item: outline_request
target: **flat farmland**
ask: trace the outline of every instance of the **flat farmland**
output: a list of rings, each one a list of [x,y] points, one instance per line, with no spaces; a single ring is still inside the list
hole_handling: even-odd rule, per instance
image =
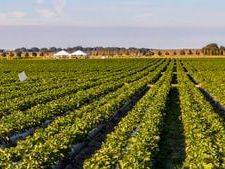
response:
[[[147,168],[160,169],[188,168],[197,169],[225,168],[225,63],[225,59],[219,58],[200,58],[178,59],[154,58],[152,59],[112,59],[90,60],[86,59],[78,60],[22,60],[0,61],[0,168],[14,168],[19,169],[28,168],[32,169],[47,168],[58,169],[63,168],[108,169],[143,169]],[[24,82],[19,82],[18,73],[25,71],[28,78]]]

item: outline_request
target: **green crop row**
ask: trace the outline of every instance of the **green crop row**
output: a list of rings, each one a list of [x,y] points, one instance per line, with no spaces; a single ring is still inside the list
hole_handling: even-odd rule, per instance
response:
[[[3,114],[7,114],[7,112],[9,113],[14,110],[18,110],[24,109],[40,104],[50,101],[54,99],[57,99],[57,97],[61,97],[67,94],[73,93],[78,91],[80,89],[86,89],[106,82],[113,78],[118,79],[124,76],[124,74],[119,74],[115,77],[113,77],[113,73],[111,77],[109,74],[109,77],[105,79],[100,77],[99,75],[97,80],[96,77],[93,82],[90,78],[90,77],[86,79],[83,77],[82,81],[75,83],[74,84],[72,80],[68,85],[68,82],[63,83],[61,89],[59,86],[61,85],[56,85],[58,86],[56,89],[50,90],[45,91],[37,94],[36,91],[34,94],[25,96],[22,95],[21,97],[13,99],[7,100],[7,98],[3,96],[4,101],[5,100],[1,106],[0,110]],[[136,71],[131,71],[130,75]],[[11,93],[15,93],[17,92],[13,92]],[[18,94],[20,95],[20,91]]]
[[[112,79],[112,80],[116,80],[120,78],[134,74],[138,72],[144,71],[145,68],[146,70],[149,66],[151,67],[152,65],[152,70],[156,65],[160,64],[159,62],[154,65],[154,61],[148,66],[140,68],[139,67],[133,70],[126,71],[116,75],[117,74],[108,74],[107,78],[106,76],[101,77],[100,74],[96,80],[96,76],[94,79],[89,77],[85,78],[84,75],[82,78],[83,80],[76,83],[70,82],[68,83],[66,82],[62,84],[64,86],[60,87],[59,88],[60,85],[54,89],[50,90],[51,88],[42,92],[37,94],[35,91],[32,95],[27,95],[21,94],[21,91],[18,92],[12,91],[14,92],[9,92],[13,94],[14,96],[16,92],[19,96],[21,96],[14,99],[7,99],[11,96],[5,97],[4,94],[1,98],[5,101],[1,103],[0,110],[0,117],[6,114],[10,114],[11,111],[16,110],[24,110],[38,104],[42,104],[47,102],[58,98],[68,94],[76,92],[80,89],[86,89],[106,82]]]
[[[19,86],[22,86],[18,79],[18,72],[25,71],[28,75],[28,80],[25,82],[31,85],[37,82],[49,79],[54,82],[67,74],[69,76],[74,77],[86,74],[90,75],[95,76],[103,72],[118,71],[128,68],[135,67],[144,67],[150,62],[155,61],[159,59],[154,59],[150,60],[123,60],[121,63],[121,60],[104,60],[106,61],[93,60],[79,61],[81,60],[59,61],[10,61],[2,62],[1,60],[0,67],[0,94],[3,88],[3,92],[8,87],[12,88],[12,84]]]
[[[158,140],[162,121],[164,113],[163,111],[168,93],[170,89],[170,85],[172,78],[173,62],[171,62],[167,70],[159,80],[151,88],[138,102],[133,109],[129,112],[127,116],[123,118],[113,132],[107,136],[105,143],[102,146],[90,159],[86,160],[84,164],[84,168],[138,168],[146,168],[151,166],[152,158],[158,144]]]
[[[13,113],[0,119],[0,136],[1,140],[7,141],[8,137],[12,134],[14,134],[39,125],[45,121],[51,119],[56,116],[68,111],[71,111],[81,106],[91,102],[106,94],[115,90],[122,86],[126,83],[130,83],[139,79],[143,78],[145,75],[149,74],[149,70],[152,70],[152,68],[148,68],[144,72],[127,77],[126,76],[122,79],[118,81],[114,81],[110,80],[110,81],[99,86],[94,87],[87,90],[81,90],[75,94],[71,94],[60,99],[50,102],[46,104],[36,106],[26,111],[22,112],[20,111],[16,111]],[[156,72],[163,69],[166,66],[167,62],[162,63],[156,70]],[[154,68],[157,66],[155,64]],[[115,80],[117,78],[112,78]]]
[[[110,76],[115,76],[119,74],[123,73],[123,71],[115,71],[107,73],[103,72],[96,77],[94,74],[82,74],[80,75],[67,73],[61,74],[56,74],[58,75],[53,74],[50,76],[56,76],[57,78],[50,79],[42,75],[40,76],[45,80],[41,81],[37,81],[30,83],[29,82],[23,83],[19,86],[15,84],[11,84],[9,88],[5,87],[4,88],[4,92],[3,90],[0,94],[0,101],[10,101],[15,98],[24,99],[23,97],[24,97],[28,95],[37,95],[41,93],[39,92],[44,92],[48,90],[59,89],[57,88],[65,87],[66,84],[71,83],[79,85],[84,83],[88,81],[93,82],[97,80],[106,78]],[[127,68],[127,69],[123,70],[126,71],[131,70]]]
[[[47,128],[39,129],[35,132],[33,136],[29,136],[24,140],[19,141],[16,147],[13,147],[5,149],[0,149],[0,168],[45,168],[50,166],[55,163],[67,154],[71,149],[72,145],[81,142],[86,138],[91,130],[101,124],[104,123],[113,116],[114,113],[120,109],[126,102],[130,100],[138,93],[146,87],[148,83],[154,82],[167,64],[165,63],[158,67],[155,71],[151,72],[143,78],[139,77],[139,80],[129,83],[120,88],[116,92],[110,93],[106,96],[102,98],[97,102],[94,102],[75,111],[65,116],[63,116],[53,121]]]
[[[131,71],[125,72],[123,75],[119,74],[116,76],[108,76],[110,77],[104,79],[100,78],[100,80],[96,81],[90,81],[90,82],[86,79],[83,80],[83,83],[68,83],[70,84],[64,83],[64,84],[63,88],[57,88],[52,90],[48,90],[38,94],[34,93],[33,95],[29,95],[24,97],[22,95],[21,97],[5,101],[1,104],[0,109],[0,118],[4,115],[11,114],[13,111],[18,110],[25,110],[29,108],[38,104],[43,104],[50,101],[64,96],[73,93],[77,92],[80,90],[85,90],[92,87],[105,83],[111,80],[119,80],[120,78],[134,74],[139,71],[140,67],[139,69]],[[154,70],[155,67],[160,64],[160,62],[148,68],[149,69]],[[140,69],[144,72],[143,68]]]
[[[167,99],[167,97],[171,88],[172,74],[173,66],[171,66],[168,71],[165,75],[162,80],[161,85],[159,84],[157,92],[149,106],[144,116],[143,115],[143,120],[140,124],[138,128],[137,134],[135,135],[129,140],[126,154],[123,157],[119,162],[120,166],[125,169],[126,168],[139,169],[152,168],[153,166],[153,161],[156,154],[158,150],[158,145],[160,138],[160,134],[162,129],[163,123],[163,119],[165,115],[165,107]],[[150,98],[149,101],[150,103]]]
[[[29,72],[28,76],[28,80],[24,83],[11,83],[7,85],[1,85],[0,88],[0,97],[5,99],[5,95],[8,97],[12,96],[25,95],[28,93],[33,93],[37,92],[42,91],[48,86],[50,87],[55,86],[60,87],[61,84],[74,82],[81,83],[85,80],[91,81],[95,81],[101,78],[101,79],[106,78],[109,76],[111,76],[123,73],[123,72],[135,70],[140,70],[140,71],[153,64],[156,63],[156,60],[152,60],[152,61],[142,66],[138,65],[135,65],[131,67],[129,65],[125,67],[119,68],[115,68],[111,70],[98,72],[97,70],[95,71],[82,73],[70,72],[50,72],[46,73],[38,72]],[[4,74],[6,75],[1,77],[6,79],[7,75],[8,74]],[[33,76],[35,76],[34,80],[31,80],[30,77],[33,78]],[[17,74],[13,76],[17,77]],[[49,89],[48,87],[47,90]]]
[[[182,115],[182,120],[184,125],[186,148],[186,158],[184,163],[183,168],[189,168],[193,169],[197,168],[201,169],[210,168],[225,168],[225,124],[222,118],[214,111],[212,106],[208,103],[201,92],[195,86],[185,73],[180,63],[178,63],[177,71],[179,87],[180,100]]]
[[[225,106],[225,93],[220,91],[225,91],[225,83],[224,78],[225,80],[224,67],[224,60],[215,60],[205,61],[204,63],[199,60],[192,60],[190,61],[183,61],[184,65],[188,70],[191,75],[199,84],[213,96],[213,98],[220,102],[221,104]]]

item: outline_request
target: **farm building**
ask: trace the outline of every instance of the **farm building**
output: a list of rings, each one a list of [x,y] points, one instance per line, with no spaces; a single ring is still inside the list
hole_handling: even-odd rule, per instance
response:
[[[80,50],[76,51],[72,53],[71,54],[64,50],[60,51],[54,54],[54,57],[57,59],[70,58],[68,59],[73,58],[87,58],[87,54],[84,52]]]
[[[69,58],[70,56],[70,54],[64,50],[62,50],[60,51],[55,54],[54,53],[54,57],[57,59],[64,58]]]
[[[84,52],[80,50],[78,50],[70,54],[70,56],[71,58],[76,57],[82,57],[86,58],[87,56],[88,55]]]

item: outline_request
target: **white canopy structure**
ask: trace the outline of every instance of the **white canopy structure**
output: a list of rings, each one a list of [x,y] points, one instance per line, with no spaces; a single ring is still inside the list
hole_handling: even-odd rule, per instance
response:
[[[64,50],[62,50],[60,51],[55,54],[54,55],[55,58],[66,58],[70,56],[70,54]]]
[[[84,52],[80,50],[76,51],[70,54],[70,56],[86,56],[88,55]]]

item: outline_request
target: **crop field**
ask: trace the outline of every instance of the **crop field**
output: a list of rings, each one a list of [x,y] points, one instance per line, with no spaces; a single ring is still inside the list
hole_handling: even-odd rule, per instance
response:
[[[63,168],[70,169],[74,168],[95,169],[190,169],[225,169],[225,59],[163,59],[155,58],[149,59],[75,60],[22,60],[0,61],[0,168],[25,169],[39,169],[46,168],[59,169]],[[23,82],[19,82],[18,73],[26,71],[28,79]]]

